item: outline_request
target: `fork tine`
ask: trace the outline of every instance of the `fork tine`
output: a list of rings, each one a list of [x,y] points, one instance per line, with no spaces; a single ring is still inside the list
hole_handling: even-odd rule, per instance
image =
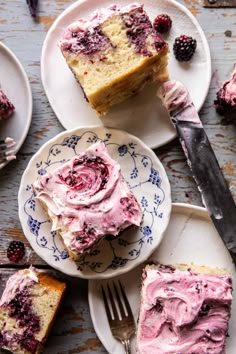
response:
[[[123,298],[126,308],[126,309],[128,316],[131,316],[129,317],[133,318],[133,314],[128,300],[123,288],[119,279],[119,284],[120,288]]]
[[[5,147],[12,147],[17,143],[14,141],[15,140],[9,137],[8,136],[5,140],[1,139],[0,142],[0,148]]]
[[[0,140],[0,163],[3,163],[7,161],[10,161],[16,158],[15,154],[15,150],[11,150],[9,149],[16,145],[16,143],[13,138],[8,137],[4,140]]]
[[[102,290],[103,299],[104,301],[105,309],[108,319],[109,322],[113,320],[112,319],[108,303],[106,296],[105,291],[103,287],[104,286],[101,286]]]
[[[107,284],[107,287],[110,301],[113,313],[114,319],[119,319],[118,312],[113,298],[110,287],[109,288],[109,284]]]
[[[115,283],[113,281],[113,286],[115,291],[116,297],[116,298],[120,312],[121,316],[121,318],[126,317],[126,316],[122,302],[120,298],[120,296],[118,292],[118,290]]]

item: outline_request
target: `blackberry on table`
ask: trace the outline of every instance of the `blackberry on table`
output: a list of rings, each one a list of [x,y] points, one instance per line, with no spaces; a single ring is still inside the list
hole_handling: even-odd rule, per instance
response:
[[[7,255],[8,259],[12,262],[18,262],[24,257],[25,253],[25,248],[24,244],[20,241],[11,241],[8,247],[7,251]]]
[[[172,24],[172,21],[169,15],[165,14],[159,14],[155,19],[153,23],[153,26],[156,31],[160,33],[164,33],[168,32],[171,28]]]
[[[189,61],[193,56],[195,52],[197,46],[197,42],[196,39],[195,39],[190,36],[184,35],[178,36],[175,40],[173,47],[174,54],[176,59],[179,61]]]

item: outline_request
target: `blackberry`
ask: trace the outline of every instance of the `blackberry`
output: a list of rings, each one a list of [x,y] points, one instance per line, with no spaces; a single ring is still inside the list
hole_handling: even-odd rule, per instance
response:
[[[155,19],[153,23],[153,26],[156,31],[160,33],[165,33],[169,31],[172,25],[172,21],[169,15],[165,14],[159,14]]]
[[[25,249],[24,244],[20,241],[11,241],[8,247],[7,251],[7,255],[8,259],[12,262],[18,262],[24,257],[25,253]]]
[[[180,35],[182,36],[176,38],[173,47],[173,49],[175,57],[178,61],[189,61],[193,56],[195,52],[197,46],[197,42],[196,39],[186,35]]]

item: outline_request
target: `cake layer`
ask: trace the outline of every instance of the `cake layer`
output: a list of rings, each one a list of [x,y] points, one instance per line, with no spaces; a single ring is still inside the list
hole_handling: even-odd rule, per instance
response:
[[[8,118],[13,113],[15,109],[14,105],[10,102],[8,98],[2,90],[0,88],[0,120],[4,120]]]
[[[232,277],[221,270],[202,267],[195,268],[190,266],[185,266],[147,265],[143,272],[142,283],[140,312],[138,325],[137,342],[137,353],[142,354],[193,354],[220,354],[224,353],[225,345],[225,341],[228,331],[228,322],[230,317],[230,313],[232,297]]]
[[[168,46],[158,34],[154,30],[151,22],[142,5],[136,3],[122,8],[116,5],[113,5],[106,9],[99,10],[92,14],[88,20],[81,19],[69,26],[66,31],[60,43],[61,50],[70,68],[79,82],[90,105],[101,115],[106,114],[110,107],[124,100],[139,91],[148,81],[157,80],[164,80],[168,78],[167,67],[167,60]]]
[[[15,354],[27,354],[40,353],[48,335],[54,320],[65,289],[65,284],[47,274],[37,272],[35,268],[31,267],[28,269],[24,269],[17,272],[12,276],[8,280],[0,301],[0,347],[9,350]]]
[[[129,189],[121,173],[120,165],[110,157],[104,143],[99,141],[91,146],[84,152],[78,155],[56,169],[37,179],[33,186],[37,198],[43,206],[49,217],[52,221],[52,230],[56,230],[60,235],[72,258],[78,258],[80,254],[89,251],[99,241],[107,235],[112,235],[116,236],[124,229],[131,225],[135,225],[139,226],[142,220],[142,211],[134,195]]]

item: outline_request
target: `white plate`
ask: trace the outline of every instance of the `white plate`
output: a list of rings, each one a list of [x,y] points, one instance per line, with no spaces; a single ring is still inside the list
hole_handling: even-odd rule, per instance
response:
[[[156,85],[149,85],[138,95],[113,108],[102,123],[94,111],[90,108],[85,100],[81,89],[67,65],[60,51],[58,44],[66,27],[72,22],[82,17],[86,17],[96,9],[109,6],[113,1],[109,0],[96,1],[92,0],[80,0],[68,7],[56,20],[47,34],[43,47],[41,61],[41,72],[43,85],[50,103],[62,125],[67,129],[83,126],[104,125],[123,130],[141,138],[145,144],[152,148],[160,146],[170,141],[176,136],[176,132],[169,120],[168,114],[156,97]],[[172,0],[143,0],[144,6],[152,21],[159,13],[168,13],[174,22],[169,36],[165,37],[170,46],[170,59],[169,64],[170,78],[182,81],[188,89],[197,109],[200,109],[207,95],[211,78],[211,63],[209,47],[205,36],[195,17],[183,6]],[[172,48],[174,39],[183,33],[193,36],[197,41],[197,50],[191,62],[186,64],[181,64],[174,59]],[[127,0],[120,0],[115,2],[122,5],[127,5]]]
[[[15,111],[11,117],[6,120],[0,121],[0,138],[2,139],[9,136],[16,141],[16,145],[14,149],[17,153],[22,145],[27,135],[31,123],[32,113],[32,94],[28,78],[21,64],[12,51],[5,46],[1,41],[0,44],[0,87],[14,105],[15,107]],[[4,167],[7,163],[0,164],[0,168]]]
[[[181,263],[194,263],[198,265],[202,265],[225,268],[233,275],[233,285],[235,288],[236,280],[236,276],[235,267],[232,263],[231,258],[208,215],[206,209],[200,207],[192,206],[186,204],[176,203],[173,206],[169,225],[161,244],[149,259],[168,264]],[[105,284],[108,282],[89,280],[89,301],[90,311],[94,327],[99,338],[108,352],[112,354],[118,354],[122,353],[122,345],[112,337],[108,324],[104,308],[101,291],[101,284]],[[124,287],[132,308],[136,320],[138,319],[141,282],[141,271],[144,265],[141,265],[133,271],[120,277],[122,283]],[[232,313],[229,328],[229,336],[226,341],[226,350],[227,354],[235,354],[236,342],[236,297],[234,297],[232,305]],[[132,353],[135,353],[135,336],[132,340]]]
[[[138,139],[125,132],[101,127],[85,127],[70,131],[66,131],[58,135],[43,146],[30,161],[22,178],[18,196],[20,220],[26,237],[35,251],[40,256],[51,266],[67,274],[83,278],[105,278],[124,273],[130,270],[145,260],[160,243],[163,234],[168,224],[171,210],[171,199],[169,182],[165,170],[155,154]],[[70,260],[60,239],[51,230],[51,225],[42,209],[34,197],[31,185],[39,176],[53,169],[85,149],[97,140],[103,140],[106,145],[111,156],[120,163],[123,175],[142,207],[144,214],[143,222],[140,228],[129,228],[122,232],[119,238],[101,241],[96,249],[89,255],[83,256],[80,262],[76,263]]]

